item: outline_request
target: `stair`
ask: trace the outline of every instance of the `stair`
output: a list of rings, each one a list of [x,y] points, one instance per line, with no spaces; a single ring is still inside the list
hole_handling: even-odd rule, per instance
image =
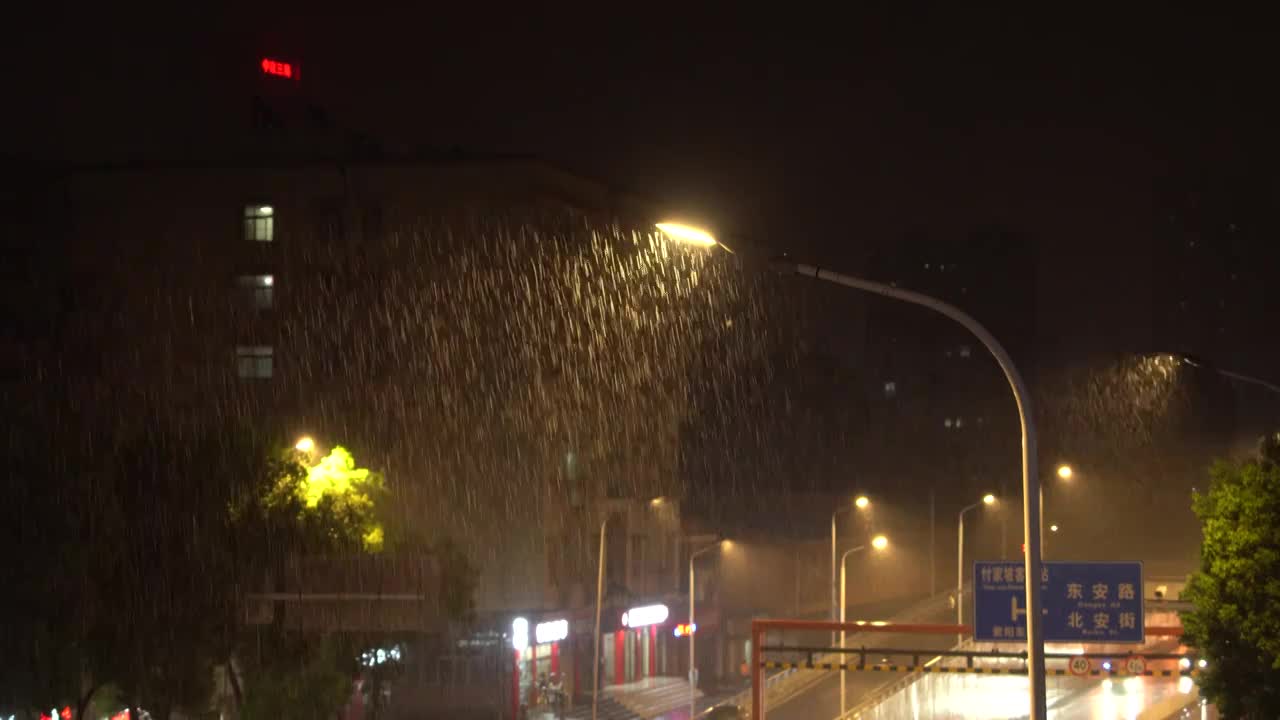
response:
[[[631,710],[607,694],[601,694],[598,703],[598,720],[644,720]],[[591,720],[591,706],[590,701],[566,713],[565,720]]]
[[[605,692],[641,718],[653,718],[678,708],[687,708],[689,697],[689,684],[682,679],[666,677],[658,677],[611,688]],[[702,693],[697,691],[694,697],[702,698]]]

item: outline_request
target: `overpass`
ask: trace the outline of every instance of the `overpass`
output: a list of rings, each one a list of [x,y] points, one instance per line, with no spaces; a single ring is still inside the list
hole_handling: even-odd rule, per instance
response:
[[[932,628],[912,628],[880,623],[881,628],[851,636],[846,644],[845,718],[1018,718],[1027,716],[1024,645],[962,642],[957,645],[954,632],[968,627],[941,624]],[[1149,620],[1146,644],[1138,648],[1127,645],[1089,645],[1087,659],[1085,645],[1051,645],[1048,683],[1050,718],[1164,718],[1201,704],[1192,679],[1193,661],[1178,654],[1181,650],[1175,603],[1154,600],[1146,603]],[[810,680],[799,690],[778,693],[776,680],[765,694],[768,719],[841,718],[840,675],[841,654],[830,653],[829,630],[805,632],[801,623],[771,634],[762,644],[765,669],[809,676]],[[1132,653],[1145,655],[1146,675],[1130,676],[1124,664]],[[921,619],[950,619],[949,607],[931,609],[924,603],[915,615]],[[1079,678],[1068,669],[1070,660],[1090,659],[1092,670]]]

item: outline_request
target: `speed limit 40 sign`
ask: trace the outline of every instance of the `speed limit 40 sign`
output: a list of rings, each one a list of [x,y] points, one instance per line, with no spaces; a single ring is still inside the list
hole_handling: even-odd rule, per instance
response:
[[[1089,674],[1091,670],[1091,664],[1088,658],[1078,656],[1071,659],[1069,663],[1069,671],[1076,676],[1085,676]]]

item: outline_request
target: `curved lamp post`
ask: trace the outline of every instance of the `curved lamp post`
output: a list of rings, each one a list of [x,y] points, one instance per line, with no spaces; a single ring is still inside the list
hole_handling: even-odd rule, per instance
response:
[[[1028,670],[1031,720],[1047,720],[1044,647],[1040,593],[1041,561],[1041,522],[1038,504],[1040,492],[1037,471],[1037,437],[1029,392],[1023,379],[1006,350],[986,328],[962,310],[931,296],[826,270],[814,265],[795,262],[783,257],[773,263],[778,270],[844,286],[930,309],[955,321],[975,335],[995,358],[1008,381],[1017,406],[1021,428],[1023,495],[1023,528],[1027,551],[1025,557]],[[662,223],[657,229],[675,241],[711,248],[718,244],[713,235],[697,228],[674,223]]]

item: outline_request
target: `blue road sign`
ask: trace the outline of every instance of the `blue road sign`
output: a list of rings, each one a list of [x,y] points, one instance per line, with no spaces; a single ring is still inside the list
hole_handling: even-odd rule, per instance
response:
[[[1144,640],[1142,564],[1138,562],[1047,562],[1042,569],[1041,590],[1044,635],[1047,642],[1140,643]],[[974,565],[975,639],[982,641],[1018,641],[1026,638],[1025,567],[1021,561],[998,562],[980,561]]]

